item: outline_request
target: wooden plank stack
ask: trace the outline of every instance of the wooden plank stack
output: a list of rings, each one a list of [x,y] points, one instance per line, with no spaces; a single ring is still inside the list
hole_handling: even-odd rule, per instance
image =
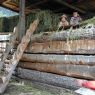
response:
[[[91,26],[92,27],[88,27],[89,25],[85,27],[87,28],[83,28],[72,30],[63,31],[57,32],[47,32],[33,35],[31,38],[31,41],[24,54],[20,62],[19,67],[21,67],[25,69],[36,70],[38,71],[52,73],[62,75],[66,75],[66,76],[82,78],[89,79],[95,79],[95,43],[94,35],[95,31],[95,28]]]

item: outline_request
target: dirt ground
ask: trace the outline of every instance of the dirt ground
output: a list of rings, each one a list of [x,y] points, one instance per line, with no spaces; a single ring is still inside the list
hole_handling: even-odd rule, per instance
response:
[[[4,94],[1,95],[75,95],[68,91],[63,91],[59,93],[58,93],[54,92],[56,93],[52,92],[46,91],[42,89],[38,89],[33,87],[29,82],[19,81],[20,82],[13,80],[12,80],[8,86]]]

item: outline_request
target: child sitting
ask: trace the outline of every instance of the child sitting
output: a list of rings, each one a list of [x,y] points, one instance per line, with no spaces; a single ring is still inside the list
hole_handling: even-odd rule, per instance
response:
[[[58,27],[63,29],[64,30],[65,30],[69,28],[69,22],[67,20],[67,16],[65,14],[61,16],[61,20]]]
[[[78,13],[79,12],[74,12],[73,15],[73,17],[71,17],[70,24],[74,29],[79,28],[80,23],[82,20]]]

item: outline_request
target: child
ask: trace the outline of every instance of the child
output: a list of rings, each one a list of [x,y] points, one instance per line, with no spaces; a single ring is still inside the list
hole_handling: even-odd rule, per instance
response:
[[[67,16],[65,14],[61,16],[61,20],[59,24],[59,28],[63,28],[64,30],[68,29],[69,25],[69,22],[67,20]]]
[[[73,17],[71,17],[70,24],[74,29],[79,28],[80,23],[82,20],[78,13],[79,12],[73,12]]]

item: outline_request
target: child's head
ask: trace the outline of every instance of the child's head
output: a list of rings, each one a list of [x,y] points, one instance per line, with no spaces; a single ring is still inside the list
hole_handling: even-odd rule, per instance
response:
[[[61,17],[61,21],[64,21],[68,18],[67,17],[64,13]]]
[[[73,16],[76,17],[80,16],[79,15],[78,12],[73,12]]]

